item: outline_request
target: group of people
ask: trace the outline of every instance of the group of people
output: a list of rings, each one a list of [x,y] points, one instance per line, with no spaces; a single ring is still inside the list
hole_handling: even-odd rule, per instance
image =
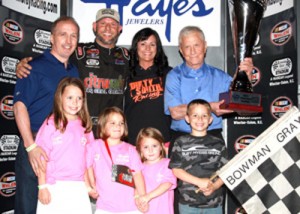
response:
[[[173,213],[174,205],[173,192],[176,187],[178,178],[178,201],[180,213],[198,213],[199,208],[207,212],[215,209],[215,213],[222,213],[222,181],[218,179],[210,181],[211,174],[226,162],[226,149],[222,134],[222,115],[233,111],[219,109],[223,101],[218,101],[218,93],[228,91],[232,78],[223,71],[208,65],[204,61],[207,46],[203,32],[198,27],[189,26],[182,29],[179,36],[179,49],[184,59],[183,63],[173,69],[169,66],[158,32],[150,28],[145,28],[137,32],[133,39],[130,50],[115,45],[122,29],[118,12],[109,8],[98,10],[93,26],[95,41],[91,43],[78,44],[79,26],[72,17],[62,17],[54,22],[51,31],[51,49],[35,59],[25,58],[17,65],[17,82],[14,95],[14,111],[17,125],[22,138],[18,150],[15,169],[17,186],[15,205],[15,213],[92,213],[88,197],[96,198],[96,213]],[[252,59],[246,59],[239,67],[250,75],[253,68]],[[166,158],[164,143],[171,141],[170,159]]]

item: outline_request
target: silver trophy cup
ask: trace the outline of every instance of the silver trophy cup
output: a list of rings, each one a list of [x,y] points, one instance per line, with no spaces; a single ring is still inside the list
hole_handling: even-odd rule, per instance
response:
[[[253,49],[262,17],[264,12],[266,8],[267,0],[229,0],[229,7],[233,41],[235,58],[235,62],[237,67],[246,57],[251,57]],[[225,103],[221,107],[221,108],[234,110],[241,113],[260,112],[262,111],[261,102],[261,95],[259,94],[253,93],[252,85],[245,71],[237,70],[234,76],[229,92],[223,93],[220,94],[220,99],[224,99]]]

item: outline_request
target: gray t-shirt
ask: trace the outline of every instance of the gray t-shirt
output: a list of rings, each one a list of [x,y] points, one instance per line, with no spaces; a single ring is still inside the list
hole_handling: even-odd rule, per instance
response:
[[[171,169],[175,168],[179,168],[184,170],[189,173],[200,178],[210,178],[212,174],[222,167],[227,161],[227,150],[224,141],[221,139],[208,134],[208,135],[201,137],[197,137],[190,135],[185,135],[180,137],[176,139],[172,150],[172,154],[169,166]],[[206,197],[201,193],[195,193],[195,190],[199,188],[192,184],[178,180],[178,189],[180,193],[179,199],[179,203],[191,206],[191,207],[208,208],[212,208],[222,206],[223,198],[222,188],[218,189],[211,195]]]

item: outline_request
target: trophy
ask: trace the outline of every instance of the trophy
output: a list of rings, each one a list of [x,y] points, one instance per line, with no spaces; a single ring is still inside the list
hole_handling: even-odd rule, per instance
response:
[[[247,57],[251,57],[261,19],[262,19],[264,11],[266,7],[267,0],[229,0],[229,6],[231,26],[233,41],[235,58],[235,62],[237,66]],[[229,92],[221,93],[219,97],[226,101],[220,107],[223,109],[228,109],[233,110],[239,113],[243,113],[250,114],[254,113],[262,112],[261,99],[261,95],[253,92],[252,85],[245,71],[237,70],[232,81]]]

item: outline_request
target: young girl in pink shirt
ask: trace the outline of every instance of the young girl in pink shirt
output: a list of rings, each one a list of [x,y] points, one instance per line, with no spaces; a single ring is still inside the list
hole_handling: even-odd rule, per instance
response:
[[[55,93],[53,113],[46,119],[37,134],[35,147],[37,144],[45,151],[48,157],[46,172],[41,171],[38,175],[39,187],[37,213],[40,214],[66,213],[87,214],[92,213],[91,206],[85,182],[86,166],[86,146],[88,142],[93,140],[93,135],[91,131],[92,126],[87,108],[85,91],[82,83],[79,79],[67,77],[61,80]]]
[[[98,195],[95,214],[121,213],[131,214],[143,212],[147,211],[147,204],[141,206],[140,200],[140,196],[145,194],[145,186],[143,176],[141,171],[143,167],[139,155],[134,146],[123,141],[128,134],[128,130],[124,114],[118,107],[111,107],[103,110],[98,119],[97,140],[88,145],[87,162],[89,176],[92,187],[97,190]]]
[[[149,204],[148,214],[158,214],[156,213],[173,214],[174,212],[173,206],[174,200],[174,190],[176,187],[176,178],[173,174],[171,169],[168,168],[169,163],[170,159],[165,158],[164,141],[163,137],[159,130],[152,128],[145,128],[141,129],[137,137],[137,142],[136,146],[141,158],[144,165],[142,172],[144,176],[146,186],[147,194],[140,197],[141,203]]]

